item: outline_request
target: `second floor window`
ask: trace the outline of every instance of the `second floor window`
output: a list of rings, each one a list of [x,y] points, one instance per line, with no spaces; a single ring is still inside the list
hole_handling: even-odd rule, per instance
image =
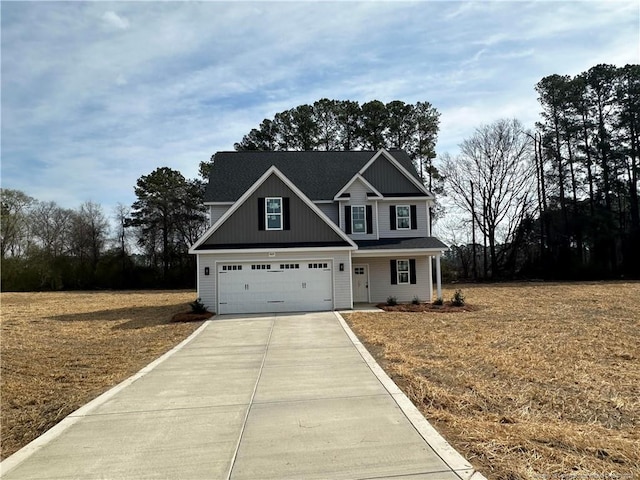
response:
[[[266,210],[265,208],[266,222],[266,230],[282,230],[283,227],[282,222],[282,198],[278,197],[267,197],[265,200]]]
[[[402,206],[396,206],[396,226],[398,230],[411,229],[410,216],[410,208],[407,204]]]
[[[351,206],[352,226],[352,233],[366,233],[366,215],[364,206]]]

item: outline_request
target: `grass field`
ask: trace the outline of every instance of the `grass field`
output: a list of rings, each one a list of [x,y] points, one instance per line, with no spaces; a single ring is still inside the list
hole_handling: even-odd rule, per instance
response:
[[[50,428],[71,412],[131,375],[181,341],[202,323],[169,323],[173,314],[190,310],[187,302],[194,301],[196,294],[192,291],[152,291],[148,292],[67,292],[45,293],[2,293],[0,299],[2,303],[0,357],[0,396],[1,458],[5,458]]]
[[[439,431],[489,479],[640,479],[640,283],[614,283],[459,285],[476,311],[449,313],[353,313],[345,317],[375,357]],[[5,458],[91,399],[120,382],[188,336],[200,323],[169,323],[174,313],[187,311],[195,292],[112,292],[2,293],[1,341],[0,345],[1,457]],[[445,301],[451,297],[455,288],[444,288]]]
[[[460,285],[468,303],[478,307],[478,311],[455,313],[377,313],[356,312],[346,316],[353,329],[389,374],[448,441],[488,478],[504,480],[531,479],[640,479],[640,282],[610,283]],[[445,287],[443,298],[448,301],[454,289]]]

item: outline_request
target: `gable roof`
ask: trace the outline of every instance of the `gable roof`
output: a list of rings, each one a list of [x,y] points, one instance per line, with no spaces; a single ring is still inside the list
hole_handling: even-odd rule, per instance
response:
[[[235,202],[273,165],[281,172],[311,200],[332,200],[339,191],[379,153],[374,151],[239,151],[237,152],[219,152],[215,154],[208,185],[204,197],[204,202]],[[389,152],[408,174],[421,184],[418,174],[411,159],[405,151],[394,150]]]
[[[352,179],[348,181],[338,193],[334,196],[334,200],[337,200],[357,181],[363,184],[366,189],[373,195],[378,198],[382,198],[382,194],[365,179],[360,173],[356,173]]]
[[[215,249],[215,247],[209,247],[205,246],[208,240],[253,194],[267,179],[273,175],[277,177],[315,213],[342,241],[340,246],[356,249],[356,244],[333,222],[294,184],[275,166],[270,166],[240,197],[237,202],[220,217],[194,244],[190,249],[190,253],[196,253],[196,251],[210,248]],[[264,244],[265,249],[270,247]],[[237,248],[243,248],[239,244]]]

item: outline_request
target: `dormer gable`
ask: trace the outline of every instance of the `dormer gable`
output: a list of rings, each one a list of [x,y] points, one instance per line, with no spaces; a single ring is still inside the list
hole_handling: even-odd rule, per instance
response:
[[[363,190],[366,192],[366,196],[370,199],[379,199],[383,198],[382,194],[361,175],[358,173],[353,176],[349,182],[335,195],[334,200],[338,201],[348,199],[350,196],[350,191],[354,187],[359,190]]]

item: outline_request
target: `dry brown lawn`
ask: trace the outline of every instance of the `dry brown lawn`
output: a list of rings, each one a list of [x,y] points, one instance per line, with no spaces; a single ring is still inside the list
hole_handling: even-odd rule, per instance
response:
[[[188,304],[197,297],[193,291],[147,291],[143,292],[67,292],[45,293],[2,293],[0,297],[2,310],[0,346],[1,458],[5,458],[53,426],[74,410],[131,375],[180,342],[196,329],[203,322],[181,323],[170,323],[173,314],[190,310]]]
[[[454,313],[376,313],[356,312],[347,316],[349,324],[389,374],[448,441],[488,478],[505,480],[528,479],[640,479],[640,282],[609,282],[603,283],[460,285],[444,289],[443,299],[449,299],[456,288],[462,288],[468,303],[478,307],[477,311]]]

